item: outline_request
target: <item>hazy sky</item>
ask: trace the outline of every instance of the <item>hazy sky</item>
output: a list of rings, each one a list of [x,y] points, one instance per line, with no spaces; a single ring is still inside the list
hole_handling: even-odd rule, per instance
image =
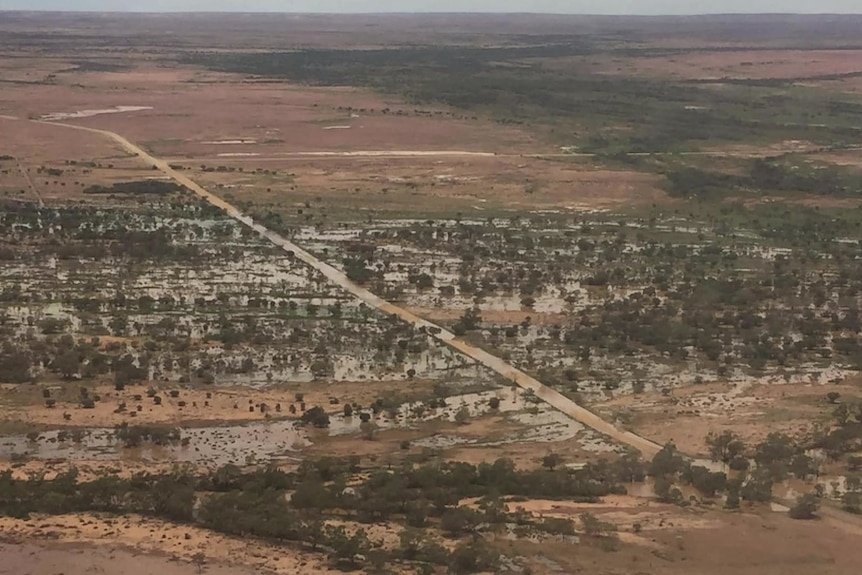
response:
[[[862,0],[0,0],[0,9],[43,10],[150,11],[210,11],[359,12],[532,12],[600,14],[678,14],[780,12],[821,13],[862,13]]]

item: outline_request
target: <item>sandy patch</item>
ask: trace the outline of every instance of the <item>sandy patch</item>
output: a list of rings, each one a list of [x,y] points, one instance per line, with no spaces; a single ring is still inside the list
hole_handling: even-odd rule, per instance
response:
[[[221,140],[205,141],[201,143],[209,145],[246,145],[255,144],[258,142],[253,139],[235,139],[231,140]]]
[[[104,549],[127,548],[139,553],[157,553],[166,554],[189,564],[193,555],[201,551],[211,563],[237,564],[263,571],[296,575],[308,575],[330,572],[322,556],[284,546],[274,546],[252,539],[242,539],[220,535],[197,527],[180,525],[133,515],[117,517],[88,514],[37,517],[27,520],[0,518],[0,532],[7,538],[30,541],[46,539],[65,543],[92,544]]]
[[[611,61],[603,57],[596,59],[608,74],[624,74],[672,76],[683,79],[760,79],[794,78],[830,75],[850,74],[862,71],[862,50],[740,50],[734,51],[697,52],[669,56],[633,58],[620,63],[617,58]],[[585,59],[573,59],[581,64]]]
[[[134,112],[148,110],[152,110],[154,107],[146,106],[126,106],[120,105],[112,108],[100,109],[86,109],[68,113],[60,112],[43,115],[40,119],[44,121],[57,121],[74,119],[87,118],[107,114],[113,114]]]
[[[142,553],[108,545],[101,547],[87,545],[28,540],[27,544],[0,543],[0,556],[2,560],[0,575],[92,575],[96,574],[119,575],[198,575],[198,566],[182,559],[176,559],[165,553]],[[206,563],[205,572],[209,575],[256,575],[260,573],[257,569],[238,566],[216,564],[211,560]]]

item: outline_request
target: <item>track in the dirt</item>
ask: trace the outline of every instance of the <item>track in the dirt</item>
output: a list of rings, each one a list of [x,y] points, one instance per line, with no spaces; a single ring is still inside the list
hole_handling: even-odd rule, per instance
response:
[[[17,162],[17,166],[20,172],[27,182],[28,186],[40,205],[40,207],[44,207],[45,205],[42,197],[31,177],[23,165],[19,162]],[[6,119],[10,119],[7,116]]]

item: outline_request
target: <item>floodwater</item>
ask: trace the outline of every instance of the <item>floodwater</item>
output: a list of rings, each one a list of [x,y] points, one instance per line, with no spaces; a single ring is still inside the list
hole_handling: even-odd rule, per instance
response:
[[[255,144],[258,142],[253,139],[235,139],[231,140],[227,140],[205,141],[201,144],[214,145],[238,145]]]
[[[135,448],[125,448],[117,441],[113,428],[93,428],[76,432],[53,430],[41,433],[37,441],[31,441],[24,435],[7,436],[0,440],[0,459],[11,459],[23,456],[40,459],[63,459],[73,461],[96,460],[117,460],[161,462],[174,461],[214,467],[230,464],[242,465],[275,459],[296,459],[298,449],[311,444],[306,431],[293,420],[274,420],[235,425],[181,429],[182,443],[166,446],[145,445]],[[411,428],[420,423],[438,420],[454,422],[459,411],[466,408],[472,420],[496,411],[519,428],[503,437],[468,438],[456,434],[437,434],[414,442],[417,446],[439,448],[466,445],[494,446],[526,441],[537,442],[551,442],[577,439],[585,450],[599,452],[613,451],[613,446],[601,436],[593,433],[582,424],[542,402],[538,402],[522,391],[514,388],[501,388],[483,392],[462,394],[446,398],[446,406],[432,409],[417,403],[402,404],[391,414],[383,412],[371,418],[379,429]],[[339,414],[330,416],[329,436],[360,434],[361,419],[358,412],[349,417]],[[493,411],[488,403],[493,397],[501,400],[498,409]]]
[[[149,106],[116,106],[112,108],[102,109],[88,109],[69,113],[59,112],[48,114],[41,117],[42,121],[54,121],[85,118],[106,114],[124,113],[148,110],[154,109]]]
[[[117,442],[114,431],[108,428],[96,428],[85,430],[79,442],[74,441],[71,434],[56,430],[42,433],[38,442],[30,442],[26,436],[7,436],[0,439],[0,458],[5,459],[24,456],[41,459],[64,459],[72,461],[97,460],[175,461],[192,463],[197,465],[220,466],[231,463],[241,465],[261,460],[288,458],[299,448],[310,444],[303,430],[296,427],[294,421],[282,420],[273,422],[260,422],[244,425],[203,427],[182,430],[181,437],[186,445],[158,446],[148,445],[137,448],[126,448]],[[67,436],[61,442],[61,434]]]

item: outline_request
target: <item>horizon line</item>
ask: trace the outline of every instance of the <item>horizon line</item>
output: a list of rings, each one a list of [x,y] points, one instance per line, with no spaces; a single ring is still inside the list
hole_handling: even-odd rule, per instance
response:
[[[548,12],[471,10],[465,11],[445,11],[423,10],[349,12],[327,11],[316,12],[284,10],[280,11],[264,10],[259,11],[237,10],[164,10],[157,11],[137,10],[90,10],[86,9],[70,10],[5,8],[0,5],[0,12],[28,14],[93,14],[116,15],[213,15],[221,14],[236,15],[271,15],[280,14],[303,16],[370,16],[415,15],[487,15],[526,16],[571,16],[594,17],[631,17],[642,18],[687,17],[750,16],[862,16],[862,10],[855,12],[716,12],[668,13],[654,14],[611,12],[606,13],[584,12]]]

